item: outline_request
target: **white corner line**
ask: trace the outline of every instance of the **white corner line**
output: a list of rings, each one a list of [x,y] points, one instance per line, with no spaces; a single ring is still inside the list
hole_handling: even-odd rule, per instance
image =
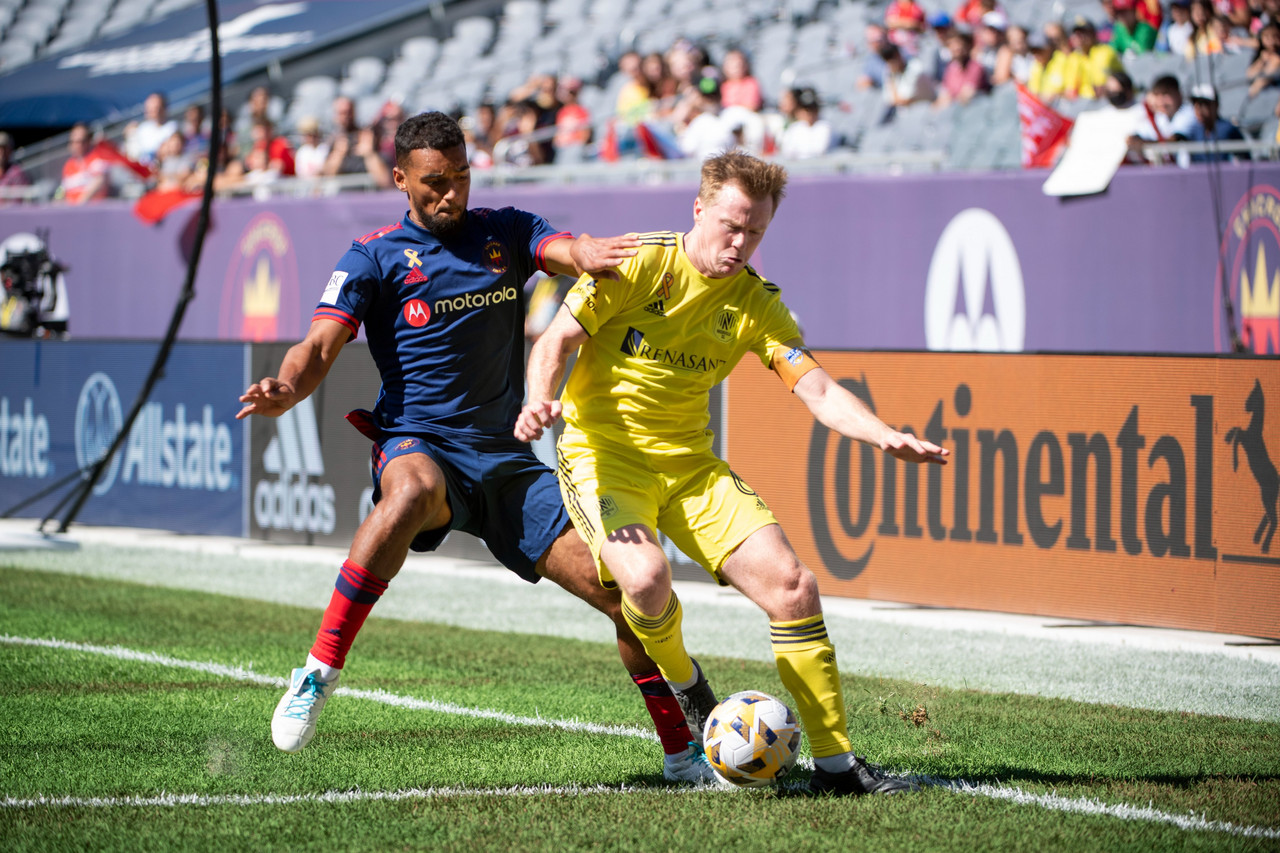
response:
[[[644,791],[679,792],[718,790],[713,787],[650,788],[630,786],[523,786],[493,789],[454,787],[381,791],[356,791],[293,795],[228,795],[164,794],[153,797],[96,798],[44,796],[22,799],[10,797],[0,798],[0,808],[71,807],[158,807],[240,805],[274,805],[303,802],[328,802],[337,803],[482,795],[505,796],[549,794],[574,795]],[[1068,798],[1053,793],[1033,794],[1014,787],[921,777],[921,783],[958,793],[1036,806],[1054,811],[1169,825],[1187,831],[1202,831],[1254,838],[1280,839],[1280,828],[1248,826],[1213,820],[1192,813],[1176,814],[1153,808],[1108,803],[1092,798]],[[654,733],[628,726],[610,726],[580,721],[530,717],[395,694],[380,690],[340,688],[334,693],[397,707],[494,720],[515,725],[551,727],[579,732],[641,738],[657,742]],[[53,639],[19,637],[0,634],[1,644],[41,647],[101,655],[119,659],[197,671],[264,686],[283,688],[288,684],[285,678],[264,675],[243,667],[188,660],[117,646],[104,646]]]

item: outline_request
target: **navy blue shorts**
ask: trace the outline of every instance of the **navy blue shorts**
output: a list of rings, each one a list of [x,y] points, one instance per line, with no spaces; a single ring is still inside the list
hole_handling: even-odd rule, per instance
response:
[[[536,583],[540,578],[534,566],[571,521],[562,503],[557,477],[533,453],[530,445],[515,439],[478,438],[473,440],[435,436],[387,436],[373,444],[372,458],[373,502],[381,500],[380,475],[389,459],[420,452],[432,458],[444,473],[452,519],[450,527],[420,532],[410,546],[415,551],[434,551],[452,529],[460,530],[481,538],[496,559],[525,580]]]

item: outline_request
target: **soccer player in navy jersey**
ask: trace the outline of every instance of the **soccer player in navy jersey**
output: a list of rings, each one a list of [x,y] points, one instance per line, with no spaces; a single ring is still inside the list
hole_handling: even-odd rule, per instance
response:
[[[273,742],[286,753],[302,750],[314,736],[319,713],[336,686],[354,637],[411,550],[433,551],[454,528],[479,536],[502,564],[530,583],[545,576],[607,615],[615,622],[620,656],[643,695],[665,750],[665,779],[707,782],[713,778],[679,703],[623,617],[618,593],[599,586],[591,553],[573,527],[561,500],[557,478],[512,431],[524,394],[524,284],[537,271],[614,279],[616,266],[635,253],[638,241],[630,237],[594,238],[554,230],[541,216],[514,209],[468,209],[469,167],[463,136],[454,119],[435,111],[406,119],[396,133],[395,185],[408,197],[409,210],[401,220],[356,240],[337,265],[322,296],[305,339],[287,352],[277,375],[252,384],[240,398],[239,419],[251,415],[278,416],[317,389],[343,347],[363,326],[383,384],[372,412],[355,410],[347,418],[373,441],[374,509],[358,529],[305,665],[296,669],[272,719]]]

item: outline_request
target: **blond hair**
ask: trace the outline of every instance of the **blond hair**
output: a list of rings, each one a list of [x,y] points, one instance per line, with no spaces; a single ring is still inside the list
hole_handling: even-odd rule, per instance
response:
[[[754,200],[772,199],[775,212],[785,194],[787,171],[781,166],[763,161],[747,153],[735,150],[709,158],[702,164],[699,196],[704,204],[711,205],[722,189],[728,185],[735,185],[748,197]]]

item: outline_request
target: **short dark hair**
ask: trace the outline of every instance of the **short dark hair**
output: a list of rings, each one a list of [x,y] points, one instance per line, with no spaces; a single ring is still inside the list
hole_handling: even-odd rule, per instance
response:
[[[1181,95],[1181,86],[1177,77],[1173,75],[1163,75],[1154,80],[1150,87],[1150,91],[1157,94],[1170,95]]]
[[[395,135],[395,151],[397,165],[403,165],[413,150],[423,149],[445,151],[465,145],[465,138],[457,122],[449,116],[441,112],[433,111],[415,115],[401,123]]]

